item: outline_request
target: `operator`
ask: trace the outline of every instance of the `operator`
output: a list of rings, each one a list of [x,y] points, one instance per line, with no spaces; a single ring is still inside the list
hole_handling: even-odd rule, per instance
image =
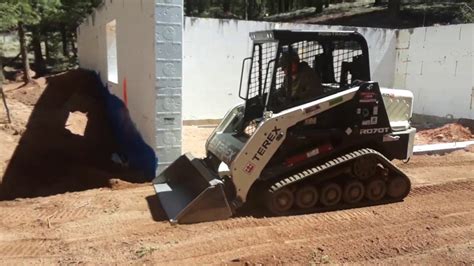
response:
[[[281,67],[285,74],[285,77],[283,85],[279,91],[279,96],[286,96],[286,101],[291,103],[313,99],[323,94],[322,84],[319,76],[305,61],[301,62],[299,56],[295,51],[290,49],[290,50],[283,51],[278,63],[278,67]],[[288,81],[291,76],[291,82]]]

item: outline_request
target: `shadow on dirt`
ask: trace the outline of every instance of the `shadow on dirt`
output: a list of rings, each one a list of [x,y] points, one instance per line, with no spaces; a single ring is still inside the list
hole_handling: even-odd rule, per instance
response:
[[[118,149],[108,122],[103,98],[95,76],[88,71],[77,70],[47,78],[47,85],[35,105],[27,124],[24,132],[4,174],[0,188],[0,200],[22,197],[29,197],[44,196],[72,191],[77,191],[101,187],[108,187],[110,178],[116,178],[132,182],[142,181],[137,173],[120,166],[111,161],[111,157]],[[71,112],[81,112],[86,118],[86,124],[83,134],[74,134],[66,128]]]

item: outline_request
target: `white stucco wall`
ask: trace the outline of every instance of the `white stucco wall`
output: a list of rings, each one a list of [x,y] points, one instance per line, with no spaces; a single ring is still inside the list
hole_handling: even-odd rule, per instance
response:
[[[408,89],[414,93],[415,99],[414,112],[421,114],[432,115],[444,117],[467,118],[474,119],[474,69],[473,65],[474,59],[473,49],[474,45],[474,24],[443,26],[400,30],[397,47],[397,61],[394,87]]]
[[[78,54],[80,67],[98,71],[103,82],[107,82],[110,90],[113,94],[124,100],[124,82],[126,78],[127,98],[127,103],[130,114],[135,125],[148,145],[155,148],[155,37],[155,0],[104,0],[103,5],[96,10],[78,29]],[[108,82],[106,28],[106,24],[116,19],[116,39],[118,83]]]
[[[396,31],[392,30],[372,28],[360,28],[336,26],[328,26],[304,24],[276,23],[248,21],[211,19],[186,17],[184,26],[183,69],[183,116],[184,120],[207,119],[220,119],[230,107],[240,102],[238,91],[242,60],[250,55],[251,49],[251,42],[249,38],[249,32],[261,30],[278,29],[322,30],[326,29],[339,30],[356,30],[366,37],[369,46],[370,64],[372,79],[378,81],[383,86],[393,86],[395,63]]]

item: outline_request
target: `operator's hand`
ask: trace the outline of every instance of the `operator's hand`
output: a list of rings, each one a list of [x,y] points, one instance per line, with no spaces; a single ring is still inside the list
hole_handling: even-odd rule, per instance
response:
[[[359,86],[365,82],[362,80],[357,79],[353,81],[352,81],[351,85],[354,86]]]
[[[276,96],[277,102],[280,105],[285,105],[287,102],[288,98],[286,93],[286,89],[285,87],[281,87],[281,88],[277,90]]]

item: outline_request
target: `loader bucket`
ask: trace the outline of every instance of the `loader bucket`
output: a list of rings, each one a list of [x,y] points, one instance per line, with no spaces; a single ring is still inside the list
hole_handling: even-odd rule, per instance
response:
[[[200,159],[193,158],[191,154],[184,154],[175,161],[158,176],[153,181],[153,185],[162,206],[168,217],[172,223],[193,223],[226,219],[233,215],[225,195],[223,183],[208,169]]]

